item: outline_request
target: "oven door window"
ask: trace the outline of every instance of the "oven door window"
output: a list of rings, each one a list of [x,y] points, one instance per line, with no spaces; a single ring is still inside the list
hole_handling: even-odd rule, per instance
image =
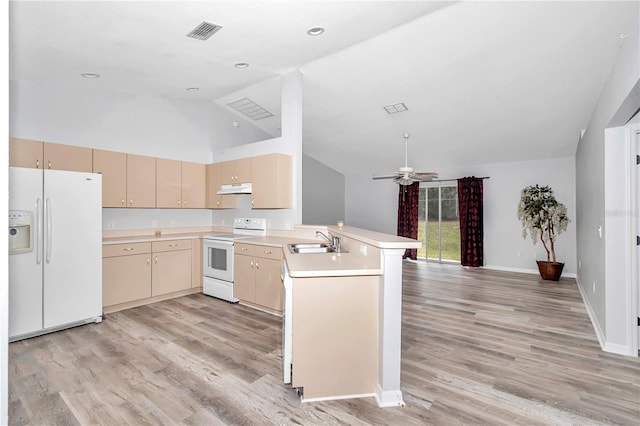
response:
[[[229,250],[225,248],[208,247],[208,265],[210,269],[221,271],[227,271],[228,265],[227,261],[227,257],[229,254]]]

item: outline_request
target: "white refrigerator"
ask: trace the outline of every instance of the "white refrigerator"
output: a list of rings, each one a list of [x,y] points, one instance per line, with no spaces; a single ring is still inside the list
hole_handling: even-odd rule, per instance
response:
[[[10,167],[9,178],[9,339],[13,341],[73,326],[102,320],[102,219],[101,196],[102,180],[100,174]],[[12,228],[12,212],[14,217],[31,222],[28,226]],[[26,235],[26,239],[12,246],[12,234]]]

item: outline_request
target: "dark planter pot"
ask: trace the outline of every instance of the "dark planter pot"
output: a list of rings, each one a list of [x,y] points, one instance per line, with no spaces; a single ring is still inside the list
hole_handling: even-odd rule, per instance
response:
[[[563,271],[564,263],[553,262],[543,261],[536,261],[538,266],[539,272],[541,276],[545,280],[549,280],[558,281]]]

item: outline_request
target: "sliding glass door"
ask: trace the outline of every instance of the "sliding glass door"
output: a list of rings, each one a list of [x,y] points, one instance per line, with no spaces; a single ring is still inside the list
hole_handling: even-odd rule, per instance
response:
[[[418,239],[423,242],[423,247],[418,250],[418,258],[439,261],[460,261],[460,234],[458,212],[457,186],[446,186],[427,186],[420,188],[419,211],[419,224]]]

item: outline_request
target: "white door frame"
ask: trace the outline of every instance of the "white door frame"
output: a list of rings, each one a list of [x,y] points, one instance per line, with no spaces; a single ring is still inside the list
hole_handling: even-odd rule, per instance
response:
[[[631,217],[630,218],[631,243],[629,249],[629,265],[627,289],[628,312],[632,315],[628,320],[631,324],[629,328],[630,355],[637,357],[640,343],[640,329],[637,325],[638,318],[640,315],[640,246],[636,245],[636,236],[640,236],[640,165],[636,165],[636,159],[640,152],[640,124],[628,124],[629,156],[629,160],[632,165],[629,176],[630,180],[629,184],[630,192],[629,197]]]

